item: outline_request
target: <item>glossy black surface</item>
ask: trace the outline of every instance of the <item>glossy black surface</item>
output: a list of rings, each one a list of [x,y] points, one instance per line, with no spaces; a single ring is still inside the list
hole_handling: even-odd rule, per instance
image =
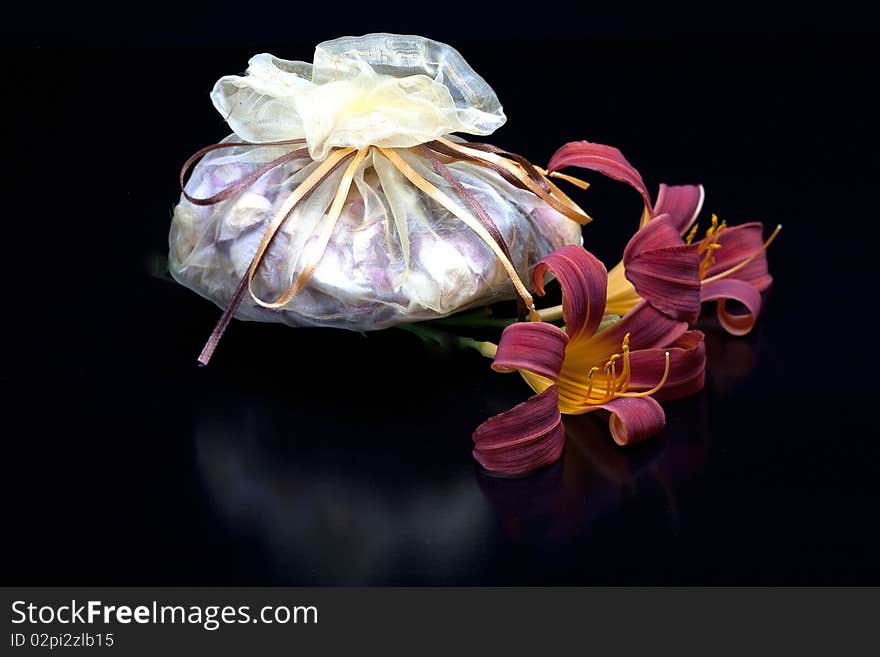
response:
[[[570,421],[563,460],[525,479],[498,479],[482,474],[471,459],[471,432],[482,420],[526,398],[528,389],[517,376],[494,374],[476,353],[431,351],[410,334],[395,330],[366,335],[234,322],[209,368],[197,369],[194,359],[220,312],[195,294],[150,274],[156,255],[164,255],[179,166],[192,151],[227,134],[206,95],[218,75],[244,70],[249,55],[262,50],[308,60],[314,43],[337,33],[299,31],[282,45],[252,34],[237,47],[98,51],[37,49],[13,53],[5,59],[4,120],[12,141],[5,154],[7,287],[4,383],[7,414],[3,581],[8,584],[287,584],[880,583],[878,516],[877,366],[872,283],[876,266],[874,113],[869,99],[878,57],[871,35],[689,28],[679,23],[669,34],[590,29],[582,40],[559,21],[563,42],[547,28],[532,37],[489,30],[485,38],[414,20],[392,27],[452,42],[497,90],[510,121],[491,140],[542,164],[565,141],[583,138],[618,145],[650,184],[701,182],[709,189],[706,209],[733,223],[756,220],[786,226],[769,254],[774,283],[757,330],[745,339],[725,336],[707,318],[709,374],[705,393],[667,406],[668,426],[658,438],[629,451],[613,447],[604,423],[586,416]],[[595,186],[576,197],[597,220],[585,229],[586,245],[612,265],[640,213],[638,196],[621,185],[590,176]],[[382,29],[375,19],[352,33]]]

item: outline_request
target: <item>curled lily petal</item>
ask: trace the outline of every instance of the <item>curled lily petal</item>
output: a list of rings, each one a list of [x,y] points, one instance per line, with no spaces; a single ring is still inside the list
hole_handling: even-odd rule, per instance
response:
[[[537,294],[544,295],[544,276],[548,269],[558,280],[562,289],[563,302],[562,307],[566,330],[571,340],[578,339],[581,335],[590,336],[595,332],[601,322],[605,309],[607,293],[607,272],[604,265],[584,248],[570,245],[553,252],[537,263],[533,271],[533,282]]]
[[[695,247],[685,245],[678,230],[672,225],[670,215],[664,214],[653,219],[636,232],[625,249],[624,260],[625,274],[639,296],[675,319],[691,322],[695,321],[700,309],[700,290],[699,267],[701,259]]]
[[[659,403],[650,396],[640,398],[617,398],[600,406],[610,412],[609,427],[614,441],[621,446],[632,445],[643,441],[661,431],[665,425],[665,414]]]
[[[734,335],[744,335],[750,332],[754,325],[760,312],[761,304],[761,295],[757,288],[746,282],[732,278],[705,283],[702,288],[701,297],[703,301],[718,300],[717,311],[718,319],[722,326],[730,333]],[[748,311],[743,314],[733,314],[727,311],[726,302],[729,298],[742,303]]]
[[[705,383],[706,353],[704,334],[696,329],[685,333],[666,348],[641,350],[632,352],[630,356],[631,371],[630,388],[637,391],[652,389],[663,376],[665,365],[665,352],[670,353],[670,365],[667,379],[663,387],[652,396],[661,401],[680,398],[692,395],[703,389]]]
[[[697,274],[699,259],[695,252],[684,249],[671,248],[642,254],[631,262],[626,271],[627,279],[632,282],[638,295],[660,310],[674,318],[693,323],[699,313],[701,285]]]
[[[555,171],[568,166],[575,166],[595,171],[614,179],[625,183],[634,188],[642,197],[649,216],[653,213],[650,195],[639,172],[628,162],[619,149],[610,146],[584,141],[566,143],[554,153],[548,165],[548,171]]]
[[[668,213],[657,216],[646,225],[635,232],[626,245],[623,256],[624,265],[628,266],[630,262],[643,252],[685,245],[680,233],[671,221],[672,217]]]
[[[740,264],[748,258],[754,258],[730,277],[744,281],[752,285],[760,292],[766,290],[772,282],[772,276],[769,274],[766,253],[764,249],[763,225],[758,221],[725,228],[719,236],[720,247],[713,253],[715,261],[706,273],[706,277],[710,278],[726,271]]]
[[[565,435],[558,406],[558,392],[555,384],[510,410],[491,418],[479,426],[473,435],[475,447],[472,455],[485,469],[508,475],[522,474],[557,460],[562,452]],[[518,370],[554,381],[561,370],[569,337],[564,331],[548,323],[540,322],[522,322],[505,328],[497,349],[492,367],[497,371],[506,372]]]
[[[473,455],[479,464],[488,470],[507,475],[519,475],[556,461],[561,455],[565,439],[565,432],[558,407],[557,389],[554,385],[511,409],[489,419],[479,426],[473,435],[474,445]]]
[[[609,354],[617,352],[626,334],[630,334],[630,348],[634,351],[643,349],[660,348],[672,343],[688,330],[687,322],[673,319],[643,300],[617,322],[594,336],[589,342],[570,343],[567,356],[563,368],[563,374],[568,370],[570,365],[575,366],[576,350],[587,349],[601,358],[607,358]]]
[[[501,372],[511,372],[517,370],[525,370],[553,380],[557,378],[562,365],[569,338],[565,332],[552,324],[541,322],[520,322],[507,327],[502,334],[492,366],[494,370]]]
[[[705,192],[702,185],[686,185],[670,186],[661,184],[654,210],[655,217],[664,214],[669,214],[672,226],[681,234],[688,230],[696,219],[702,207],[705,197]]]

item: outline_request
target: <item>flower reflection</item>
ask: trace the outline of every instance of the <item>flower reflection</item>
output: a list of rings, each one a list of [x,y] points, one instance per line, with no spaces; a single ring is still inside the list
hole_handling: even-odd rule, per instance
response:
[[[565,450],[561,459],[551,466],[517,479],[500,478],[483,470],[479,475],[480,488],[499,516],[500,524],[510,539],[523,542],[550,539],[566,544],[574,537],[592,535],[596,525],[620,513],[628,500],[639,497],[641,505],[659,509],[663,524],[673,533],[677,532],[681,512],[678,491],[690,480],[700,475],[706,464],[709,443],[706,398],[700,397],[675,403],[695,407],[702,420],[696,432],[690,421],[687,426],[671,421],[663,432],[662,439],[624,450],[609,441],[607,424],[589,415],[569,416],[564,417],[566,433]]]
[[[733,337],[721,329],[720,321],[715,313],[705,313],[704,323],[710,328],[705,335],[707,358],[712,364],[712,368],[707,368],[707,387],[723,392],[740,381],[746,380],[755,368],[758,360],[757,353],[761,348],[763,333],[760,326],[747,336]]]

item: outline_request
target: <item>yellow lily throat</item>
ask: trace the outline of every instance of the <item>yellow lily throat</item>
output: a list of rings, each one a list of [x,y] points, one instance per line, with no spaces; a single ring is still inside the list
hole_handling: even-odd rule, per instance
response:
[[[659,382],[651,389],[639,392],[629,392],[630,376],[630,332],[623,337],[620,353],[613,354],[602,368],[591,367],[588,377],[589,385],[585,395],[581,396],[583,389],[581,384],[571,380],[563,373],[558,382],[560,411],[567,414],[586,412],[585,406],[595,406],[607,403],[616,398],[625,397],[635,398],[652,396],[666,384],[670,371],[670,353],[665,351],[664,372]],[[541,392],[553,384],[552,380],[525,370],[520,370],[520,374],[536,392]],[[464,338],[461,343],[466,346],[474,348],[487,358],[495,358],[498,346],[490,342],[479,342]],[[619,361],[622,366],[621,372],[617,370]]]
[[[604,404],[616,398],[623,397],[637,398],[650,396],[660,390],[666,382],[670,369],[670,352],[665,352],[664,372],[659,383],[649,390],[640,392],[627,392],[630,381],[630,350],[629,345],[630,333],[626,333],[623,339],[621,353],[615,353],[608,360],[603,368],[592,367],[588,375],[589,384],[584,401],[589,405],[599,405]],[[617,372],[617,361],[622,361],[622,369],[619,375]],[[600,384],[596,386],[596,378],[600,380]],[[602,372],[599,377],[595,374]]]

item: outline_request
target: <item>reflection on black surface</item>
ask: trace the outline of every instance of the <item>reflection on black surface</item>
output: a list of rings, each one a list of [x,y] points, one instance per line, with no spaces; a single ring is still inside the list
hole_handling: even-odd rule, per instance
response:
[[[397,581],[400,563],[415,559],[425,570],[425,578],[440,581],[452,575],[462,560],[473,559],[479,551],[490,522],[489,509],[474,492],[468,477],[438,478],[429,472],[377,478],[367,462],[363,468],[347,469],[342,462],[328,462],[311,450],[288,450],[282,446],[285,436],[263,418],[272,411],[256,401],[202,413],[195,434],[198,467],[210,497],[231,532],[248,535],[267,544],[280,578],[315,578],[323,584],[348,584]]]
[[[698,473],[707,458],[708,435],[704,424],[699,431],[686,436],[667,431],[662,438],[633,448],[620,448],[611,439],[606,422],[593,414],[565,417],[567,438],[563,457],[555,464],[531,475],[517,479],[498,478],[482,471],[478,476],[481,489],[495,508],[504,531],[514,540],[544,540],[551,538],[561,541],[590,535],[595,520],[615,511],[623,499],[637,496],[639,489],[651,485],[661,492],[667,513],[663,519],[674,532],[678,513],[675,494],[677,483]]]
[[[438,583],[492,579],[492,548],[498,544],[563,546],[588,539],[596,523],[620,510],[627,500],[648,496],[658,523],[674,534],[679,515],[675,491],[680,482],[696,475],[706,460],[708,437],[704,423],[698,432],[667,430],[662,438],[628,450],[614,445],[604,420],[590,415],[566,418],[567,441],[562,460],[521,479],[497,478],[472,466],[447,473],[407,471],[393,473],[378,461],[374,445],[345,445],[356,453],[345,461],[328,458],[327,451],[290,444],[296,432],[271,419],[277,412],[263,402],[243,400],[236,404],[204,407],[195,430],[196,464],[225,534],[260,543],[271,561],[266,567],[276,580],[295,583],[358,584],[407,582]],[[523,572],[520,579],[529,581],[529,572]]]
[[[763,330],[763,325],[759,322],[747,337],[733,336],[724,331],[718,322],[714,304],[710,304],[704,311],[700,323],[705,335],[707,358],[707,385],[722,392],[738,382],[747,379],[757,365],[757,353],[761,351]],[[764,295],[764,308],[769,304],[770,292]]]

